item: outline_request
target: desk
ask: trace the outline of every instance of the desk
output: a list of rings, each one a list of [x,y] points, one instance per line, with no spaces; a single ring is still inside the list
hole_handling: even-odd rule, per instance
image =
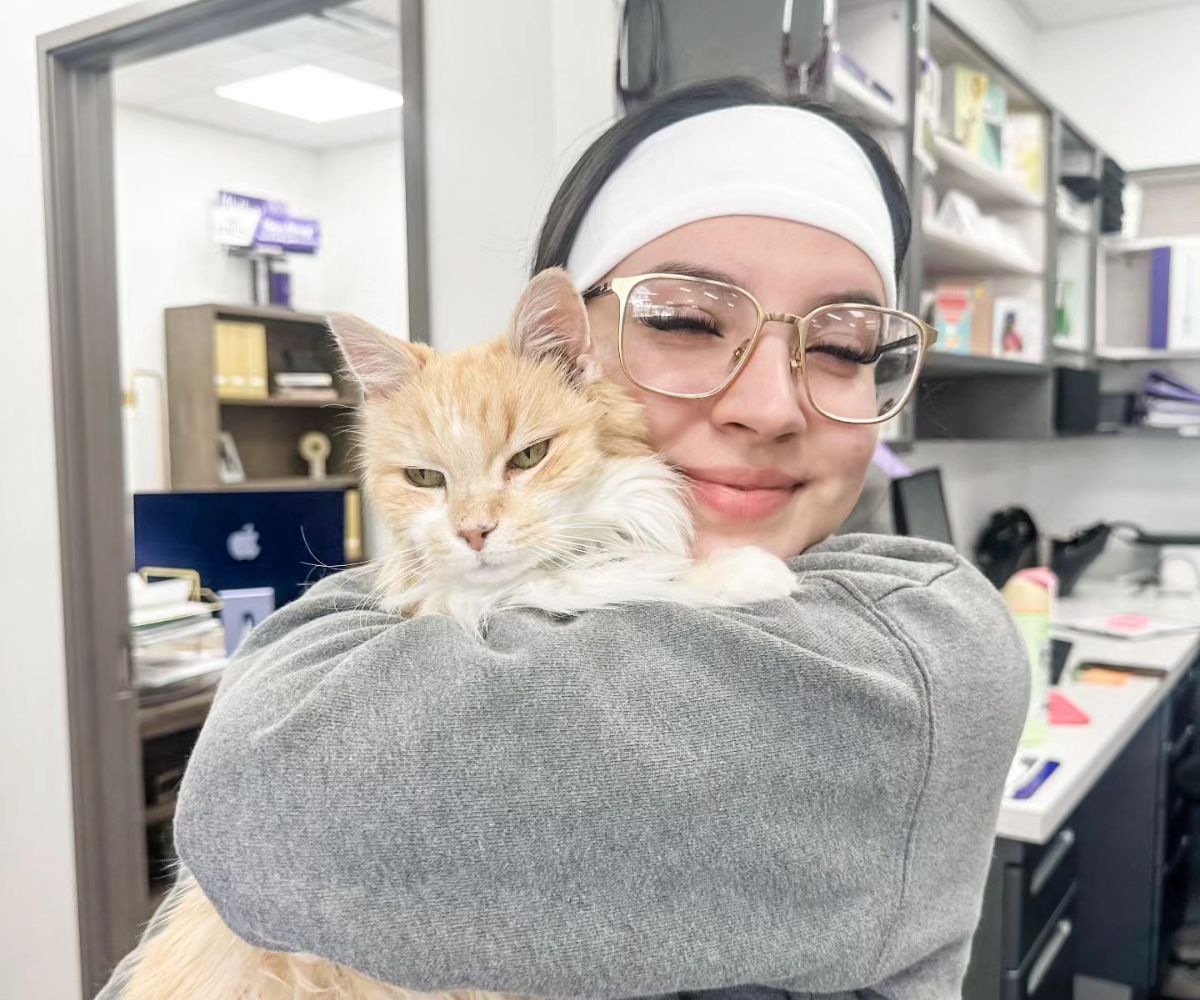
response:
[[[1164,598],[1153,594],[1135,597],[1094,583],[1058,603],[1055,633],[1074,643],[1058,689],[1092,718],[1089,725],[1053,727],[1041,751],[1061,765],[1030,800],[1004,800],[998,820],[996,848],[964,990],[965,1000],[1126,1000],[1151,996],[1166,957],[1166,941],[1181,919],[1186,898],[1187,855],[1190,844],[1190,809],[1170,790],[1171,769],[1193,748],[1196,667],[1200,650],[1200,632],[1184,633],[1143,640],[1115,639],[1059,628],[1088,615],[1133,611],[1200,623],[1200,597]],[[1161,678],[1132,677],[1120,687],[1077,684],[1069,674],[1084,659],[1158,668]]]

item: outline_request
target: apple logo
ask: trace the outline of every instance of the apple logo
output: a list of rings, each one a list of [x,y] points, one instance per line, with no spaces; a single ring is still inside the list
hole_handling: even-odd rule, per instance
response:
[[[255,531],[252,523],[243,524],[241,529],[230,534],[227,540],[227,548],[231,557],[236,560],[247,561],[256,559],[260,554],[261,550],[258,542],[259,534]]]

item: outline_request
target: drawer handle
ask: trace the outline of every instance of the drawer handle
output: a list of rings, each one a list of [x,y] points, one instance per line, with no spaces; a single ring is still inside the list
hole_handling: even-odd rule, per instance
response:
[[[1191,844],[1192,838],[1190,834],[1185,834],[1180,840],[1174,855],[1167,864],[1163,871],[1163,878],[1166,879],[1172,876],[1181,863],[1187,859]]]
[[[1173,764],[1185,749],[1189,747],[1195,734],[1195,723],[1188,723],[1185,729],[1178,739],[1169,745],[1168,754],[1168,761]]]
[[[1032,966],[1027,985],[1027,995],[1032,995],[1036,993],[1046,975],[1073,932],[1073,924],[1068,918],[1059,921],[1052,936],[1039,956]]]
[[[1030,887],[1031,895],[1037,896],[1074,845],[1076,840],[1076,836],[1072,828],[1063,828],[1056,837],[1053,845],[1036,868],[1033,874]]]

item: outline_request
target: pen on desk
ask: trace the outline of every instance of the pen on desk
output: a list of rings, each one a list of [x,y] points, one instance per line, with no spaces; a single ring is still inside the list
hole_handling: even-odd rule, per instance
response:
[[[1045,782],[1060,766],[1058,761],[1047,760],[1028,782],[1023,785],[1013,793],[1012,798],[1017,799],[1027,799],[1033,796]]]

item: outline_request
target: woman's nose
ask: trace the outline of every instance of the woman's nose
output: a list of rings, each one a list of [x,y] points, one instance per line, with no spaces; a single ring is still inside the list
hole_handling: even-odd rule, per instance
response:
[[[712,420],[722,426],[742,426],[765,438],[778,439],[803,432],[808,424],[801,402],[803,390],[799,375],[792,370],[792,360],[797,335],[794,326],[777,324],[774,330],[764,328],[751,356],[737,378],[718,398],[712,410]]]

